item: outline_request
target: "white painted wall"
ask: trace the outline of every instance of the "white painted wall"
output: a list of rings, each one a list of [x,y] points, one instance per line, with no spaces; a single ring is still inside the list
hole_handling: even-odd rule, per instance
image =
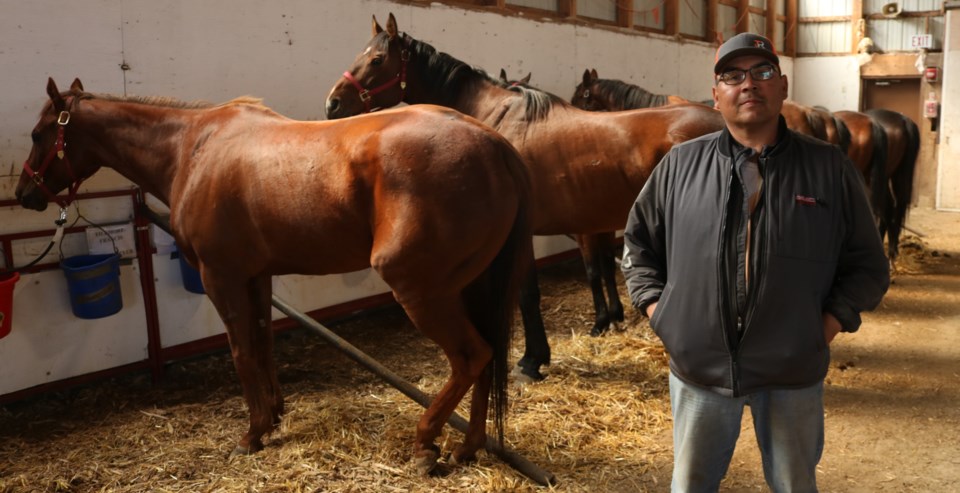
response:
[[[790,83],[793,88],[793,97],[797,102],[811,106],[822,106],[832,111],[846,110],[851,111],[859,111],[860,93],[860,68],[856,55],[848,56],[820,57],[802,57],[794,60],[794,76]]]
[[[939,148],[936,208],[943,210],[960,211],[960,137],[960,75],[960,1],[949,1],[945,3],[946,13],[946,33],[943,56],[942,97],[940,131],[942,137]]]
[[[371,36],[371,14],[384,22],[391,11],[396,15],[401,30],[493,75],[503,67],[512,78],[532,72],[534,85],[568,99],[586,68],[596,68],[601,76],[633,82],[653,92],[676,94],[693,99],[709,98],[714,48],[705,43],[507,16],[440,5],[418,6],[384,0],[284,0],[276,3],[251,0],[81,0],[0,0],[0,176],[0,199],[12,199],[22,164],[30,149],[30,132],[44,102],[46,78],[52,76],[63,90],[78,76],[89,92],[167,96],[185,100],[225,101],[241,95],[254,95],[279,112],[298,119],[322,119],[325,95]],[[95,321],[79,321],[70,314],[64,278],[58,271],[24,276],[14,289],[13,332],[0,342],[0,394],[146,358],[145,319],[136,266],[123,268],[124,308],[119,314]],[[223,332],[222,326],[207,298],[185,292],[179,279],[177,262],[162,252],[153,257],[164,347]],[[346,275],[311,278],[290,275],[273,281],[277,294],[305,311],[387,291],[386,286],[372,273],[365,271]],[[0,210],[0,234],[51,228],[58,211],[32,212],[13,207]],[[129,199],[83,201],[82,212],[97,223],[126,222],[133,216]],[[117,174],[106,169],[85,183],[81,191],[113,190],[132,186]],[[539,257],[576,247],[565,237],[536,238]],[[23,265],[43,249],[46,239],[16,243],[15,265]],[[68,238],[64,247],[66,256],[87,252],[82,238]],[[793,72],[792,60],[783,58],[782,69],[790,76]]]

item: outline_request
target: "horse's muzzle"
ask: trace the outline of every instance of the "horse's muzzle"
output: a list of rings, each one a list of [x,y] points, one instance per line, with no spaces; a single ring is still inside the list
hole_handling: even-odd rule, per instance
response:
[[[325,107],[326,119],[331,120],[341,118],[344,116],[341,114],[341,106],[339,98],[332,97],[327,99]]]

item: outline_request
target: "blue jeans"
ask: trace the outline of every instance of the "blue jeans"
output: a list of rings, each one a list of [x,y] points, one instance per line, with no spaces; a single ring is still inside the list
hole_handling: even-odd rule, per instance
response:
[[[744,405],[750,405],[757,440],[761,454],[765,479],[773,492],[817,492],[815,471],[822,454],[824,435],[823,382],[807,388],[763,391],[740,397],[727,397],[684,382],[671,373],[669,383],[674,425],[674,467],[672,483],[672,493],[716,492],[729,466],[740,432]]]

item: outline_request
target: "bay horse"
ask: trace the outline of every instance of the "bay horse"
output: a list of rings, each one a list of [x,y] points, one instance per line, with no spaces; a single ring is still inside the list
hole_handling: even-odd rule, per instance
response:
[[[885,109],[872,109],[864,112],[877,121],[883,129],[887,139],[887,160],[885,168],[885,176],[884,189],[888,191],[886,207],[880,214],[879,226],[882,239],[886,234],[888,257],[891,262],[895,261],[899,252],[899,239],[912,198],[914,176],[916,161],[919,153],[920,141],[919,129],[916,123],[902,113]]]
[[[639,86],[616,79],[600,79],[595,68],[584,71],[582,80],[576,87],[570,101],[573,106],[589,111],[619,111],[687,103],[696,103],[713,107],[713,100],[693,101],[675,95],[655,94]],[[796,132],[812,136],[839,146],[846,152],[849,145],[850,133],[841,122],[825,109],[803,105],[791,100],[785,100],[781,112],[785,119],[788,127]]]
[[[277,427],[284,408],[272,351],[271,276],[294,273],[316,275],[350,272],[372,266],[387,284],[416,327],[441,347],[451,364],[451,376],[417,423],[413,460],[423,474],[435,468],[439,451],[433,441],[466,392],[473,386],[469,426],[464,442],[453,451],[452,462],[470,461],[486,440],[486,419],[491,399],[493,418],[501,443],[507,402],[508,354],[513,311],[530,255],[529,178],[519,155],[501,136],[473,119],[445,108],[430,106],[400,109],[340,122],[301,122],[279,115],[250,97],[218,105],[181,103],[167,98],[134,98],[87,93],[78,79],[62,94],[50,78],[47,87],[48,100],[32,133],[33,145],[16,189],[16,197],[26,209],[44,210],[51,200],[65,207],[80,183],[103,166],[112,168],[170,207],[170,224],[180,250],[199,271],[205,289],[226,326],[232,356],[250,414],[249,430],[240,439],[233,453],[253,453],[263,448],[262,437]],[[71,192],[66,201],[54,195],[67,187]]]
[[[882,216],[887,211],[888,203],[887,179],[886,172],[888,149],[886,133],[878,120],[865,113],[853,111],[837,111],[833,113],[846,126],[851,136],[850,144],[846,153],[854,165],[861,173],[868,188],[872,210],[877,221],[878,226],[882,232]]]
[[[615,79],[600,79],[596,69],[585,69],[581,81],[576,87],[570,102],[573,106],[589,111],[621,111],[631,109],[648,108],[693,102],[679,96],[653,93],[639,86]],[[708,106],[713,106],[712,100]]]
[[[532,183],[533,232],[538,235],[568,234],[577,237],[594,297],[596,320],[590,334],[601,335],[613,321],[623,321],[623,308],[617,293],[613,247],[615,231],[624,227],[628,211],[654,168],[672,145],[724,128],[720,113],[700,105],[684,105],[617,113],[595,113],[579,110],[556,96],[524,85],[506,84],[405,33],[401,35],[392,13],[384,30],[373,17],[372,38],[329,93],[326,103],[327,118],[342,118],[403,102],[441,104],[480,119],[505,136],[519,151],[529,169]],[[535,268],[531,270],[520,299],[527,346],[518,366],[523,375],[541,380],[540,366],[550,362],[550,350],[541,317]],[[603,285],[610,301],[604,300]]]

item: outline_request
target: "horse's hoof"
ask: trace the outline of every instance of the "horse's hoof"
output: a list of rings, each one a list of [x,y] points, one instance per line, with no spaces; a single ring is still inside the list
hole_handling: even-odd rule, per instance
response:
[[[598,337],[602,336],[606,332],[608,327],[606,326],[594,326],[589,334],[594,337]]]
[[[521,385],[543,381],[545,377],[539,370],[526,368],[520,365],[516,365],[511,372],[511,376],[514,380],[516,384]]]
[[[477,460],[476,453],[475,451],[471,452],[467,452],[465,446],[461,445],[462,446],[458,447],[450,457],[448,461],[449,465],[462,465],[474,462]]]
[[[230,459],[240,456],[244,456],[251,455],[255,452],[249,448],[237,445],[232,451],[229,456]]]
[[[437,467],[437,463],[439,456],[439,452],[431,449],[423,450],[416,453],[414,457],[414,465],[418,474],[425,476],[430,474]]]
[[[620,321],[612,321],[608,330],[611,330],[617,332],[624,332],[626,329],[626,325],[624,324]]]

